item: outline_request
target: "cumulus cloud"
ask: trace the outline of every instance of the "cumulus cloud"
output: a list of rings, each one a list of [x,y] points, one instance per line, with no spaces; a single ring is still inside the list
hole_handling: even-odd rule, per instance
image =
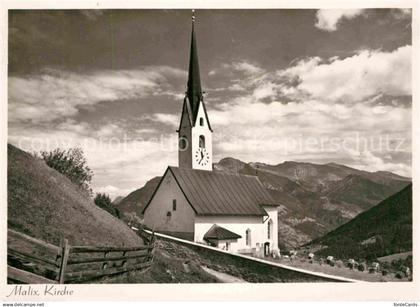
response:
[[[294,62],[290,67],[273,72],[259,71],[255,78],[244,78],[232,81],[243,88],[239,95],[230,96],[230,99],[209,108],[209,117],[215,130],[214,139],[216,158],[231,156],[250,162],[257,161],[276,164],[284,160],[310,161],[321,163],[336,162],[371,171],[386,170],[411,177],[411,55],[411,46],[404,46],[392,51],[363,50],[347,58],[332,57],[327,59],[313,57]]]
[[[395,96],[406,95],[411,95],[411,60],[412,46],[404,46],[390,52],[371,50],[364,50],[359,52],[353,56],[341,59],[335,58],[324,62],[318,57],[301,60],[293,66],[276,73],[280,76],[287,77],[291,79],[296,78],[299,80],[299,84],[295,89],[308,93],[314,97],[335,101],[340,100],[350,102],[359,101],[367,97],[380,94]]]
[[[339,23],[344,19],[351,19],[356,17],[362,14],[364,10],[360,9],[321,9],[317,11],[316,16],[317,20],[315,24],[316,27],[322,30],[329,31],[336,31]]]
[[[11,76],[8,80],[9,99],[8,103],[9,111],[9,122],[45,122],[77,115],[80,107],[92,106],[100,102],[120,100],[145,97],[162,93],[162,95],[172,95],[173,80],[185,80],[185,71],[166,66],[157,67],[147,67],[141,70],[105,70],[82,74],[72,72],[47,69],[43,70],[39,75],[21,76]]]
[[[254,64],[250,63],[246,61],[242,61],[240,62],[236,62],[232,64],[232,66],[235,70],[244,72],[245,74],[250,75],[256,75],[260,74],[264,72],[264,70],[258,66]]]
[[[152,120],[150,121],[156,122],[175,127],[178,127],[180,119],[180,114],[159,113],[158,113],[154,113],[156,114],[149,115],[142,117],[145,119]]]
[[[89,126],[89,134],[79,128],[88,124],[71,121],[68,121],[64,124],[59,124],[54,127],[45,128],[41,127],[33,127],[27,129],[23,126],[12,126],[9,130],[8,142],[9,142],[28,152],[38,152],[42,150],[51,150],[58,147],[65,149],[78,146],[83,150],[89,166],[94,172],[92,183],[93,190],[97,192],[102,191],[114,196],[127,194],[135,188],[139,188],[147,181],[155,176],[162,174],[168,164],[176,166],[177,152],[177,139],[175,133],[158,135],[152,135],[135,138],[110,137],[114,133],[108,133],[108,129],[115,130],[125,128],[115,123],[111,123],[96,127]],[[103,139],[100,135],[107,135]]]
[[[223,63],[218,67],[210,71],[208,75],[212,77],[216,75],[221,75],[225,76],[229,75],[239,77],[237,76],[246,77],[257,77],[265,73],[265,70],[258,65],[245,60],[237,61],[230,63]]]
[[[116,197],[121,196],[125,197],[126,196],[130,193],[138,188],[139,187],[123,188],[118,187],[111,185],[107,185],[105,186],[96,188],[94,191],[96,193],[104,193],[110,196],[110,197],[113,201]]]
[[[269,103],[256,102],[251,96],[246,99],[236,100],[236,103],[226,103],[209,112],[215,132],[215,147],[219,157],[232,156],[249,162],[257,161],[275,164],[285,160],[311,161],[321,163],[335,162],[342,163],[362,169],[371,170],[391,170],[402,175],[410,176],[410,162],[405,155],[391,161],[386,161],[386,157],[392,152],[409,153],[411,149],[411,109],[394,106],[374,106],[361,102],[353,105],[333,104],[319,100],[311,100],[299,103],[292,102],[287,104],[277,101]]]

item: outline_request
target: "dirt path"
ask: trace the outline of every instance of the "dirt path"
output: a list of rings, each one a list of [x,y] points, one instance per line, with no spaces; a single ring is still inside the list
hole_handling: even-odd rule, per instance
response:
[[[208,273],[212,275],[224,283],[246,283],[246,281],[242,279],[225,273],[219,272],[204,266],[201,266],[202,269]]]

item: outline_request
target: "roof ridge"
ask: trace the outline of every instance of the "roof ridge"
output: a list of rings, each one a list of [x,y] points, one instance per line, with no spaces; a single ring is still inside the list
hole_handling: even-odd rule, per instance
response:
[[[231,173],[213,169],[214,170],[191,169],[193,168],[174,166],[169,166],[167,167],[173,168],[177,168],[183,170],[191,171],[204,172],[212,173],[230,176],[244,177],[257,178],[258,180],[258,176],[256,175],[249,174]]]

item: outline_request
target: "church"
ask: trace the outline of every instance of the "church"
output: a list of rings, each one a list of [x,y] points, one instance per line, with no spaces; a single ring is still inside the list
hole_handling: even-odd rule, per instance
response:
[[[224,250],[246,254],[261,255],[268,255],[274,252],[278,252],[278,206],[256,176],[233,174],[213,170],[212,157],[212,129],[205,105],[201,86],[197,46],[194,28],[195,19],[193,15],[187,89],[183,104],[178,132],[178,167],[168,166],[151,198],[143,210],[144,224],[149,228],[159,232],[220,248]]]

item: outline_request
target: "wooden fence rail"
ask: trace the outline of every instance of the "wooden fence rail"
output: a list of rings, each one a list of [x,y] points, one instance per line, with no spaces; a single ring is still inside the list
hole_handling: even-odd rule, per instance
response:
[[[70,246],[65,238],[60,244],[62,246],[57,246],[29,236],[13,230],[8,230],[8,277],[9,282],[28,283],[75,283],[136,270],[143,270],[148,268],[152,265],[154,244],[154,233],[150,235],[139,228],[138,233],[143,239],[146,245],[133,247],[107,247],[85,246]]]

